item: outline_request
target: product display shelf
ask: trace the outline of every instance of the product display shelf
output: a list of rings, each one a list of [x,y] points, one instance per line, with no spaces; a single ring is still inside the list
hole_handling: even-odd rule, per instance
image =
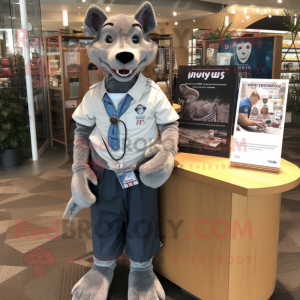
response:
[[[166,95],[170,102],[173,103],[173,80],[174,76],[173,61],[173,36],[171,35],[162,35],[151,33],[148,36],[151,40],[155,41],[158,46],[163,46],[169,50],[168,64],[169,66],[168,70],[168,74],[163,74],[168,76],[168,78],[163,80],[159,80],[158,78],[158,74],[154,73],[154,68],[157,64],[157,58],[153,60],[153,61],[150,65],[146,66],[144,70],[142,72],[144,76],[148,77],[158,84]],[[168,45],[164,45],[168,42]],[[165,82],[168,81],[167,83]]]
[[[204,31],[201,29],[193,29],[192,35],[192,39],[190,41],[189,39],[188,51],[189,55],[188,60],[188,65],[190,66],[203,65],[203,40],[201,37],[201,33]]]
[[[289,89],[288,94],[287,111],[293,111],[294,101],[300,98],[300,44],[297,40],[293,46],[294,47],[290,47],[292,41],[284,39],[283,42],[282,55],[281,72],[281,76],[279,76],[283,79],[289,79]]]
[[[91,63],[88,57],[86,47],[87,43],[94,38],[88,37],[78,34],[70,35],[62,35],[50,36],[46,38],[47,68],[48,92],[50,119],[51,145],[55,141],[64,145],[66,152],[73,147],[73,136],[75,127],[75,123],[72,119],[72,115],[76,108],[81,102],[85,94],[89,89],[91,84],[93,84],[104,78],[104,74],[97,68],[92,71],[95,75],[92,82],[88,68]]]

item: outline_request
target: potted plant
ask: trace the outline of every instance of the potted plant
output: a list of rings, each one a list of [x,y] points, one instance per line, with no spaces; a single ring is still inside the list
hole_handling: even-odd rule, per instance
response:
[[[300,101],[299,96],[298,96],[294,103],[294,106],[291,117],[292,119],[292,124],[295,126],[300,126]]]
[[[295,50],[296,55],[298,64],[300,70],[300,62],[299,58],[300,52],[298,55],[297,47],[295,46],[295,42],[298,34],[300,31],[300,18],[298,17],[299,18],[292,17],[288,10],[284,10],[284,21],[283,23],[288,30],[288,33],[290,33],[292,38],[292,41],[282,60],[283,63],[284,61],[286,56],[290,51],[291,49]],[[300,96],[298,93],[292,101],[294,101],[293,109],[291,117],[292,117],[292,124],[295,126],[300,126]],[[295,87],[295,82],[291,81],[294,85]]]
[[[234,34],[236,34],[236,30],[231,28],[233,22],[232,22],[226,26],[224,20],[223,23],[221,27],[219,25],[216,30],[212,30],[212,31],[207,33],[204,39],[206,40],[223,39],[232,39]],[[212,27],[210,23],[208,24]]]
[[[29,127],[28,129],[29,119],[26,102],[19,97],[19,90],[15,88],[4,88],[0,90],[0,156],[1,166],[4,168],[13,168],[22,164],[21,150],[25,150],[28,144],[30,138]]]

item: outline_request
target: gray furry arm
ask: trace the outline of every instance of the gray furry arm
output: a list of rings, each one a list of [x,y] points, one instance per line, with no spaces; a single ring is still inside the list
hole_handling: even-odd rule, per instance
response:
[[[177,155],[178,151],[178,146],[179,135],[178,130],[179,122],[175,121],[167,124],[158,124],[158,127],[160,131],[161,141],[162,146],[164,151],[168,151],[172,153],[174,157]]]
[[[83,169],[84,169],[84,165],[87,165],[88,163],[90,152],[90,142],[89,137],[95,126],[95,125],[90,127],[77,123],[76,122],[76,127],[74,137],[73,158],[72,172],[75,173]]]

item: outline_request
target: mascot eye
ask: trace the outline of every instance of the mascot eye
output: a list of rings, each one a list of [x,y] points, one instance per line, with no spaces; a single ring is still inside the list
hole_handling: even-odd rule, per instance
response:
[[[139,43],[139,37],[135,35],[135,36],[132,37],[132,42],[136,44]]]
[[[112,37],[109,35],[106,37],[106,43],[112,43],[113,41]]]

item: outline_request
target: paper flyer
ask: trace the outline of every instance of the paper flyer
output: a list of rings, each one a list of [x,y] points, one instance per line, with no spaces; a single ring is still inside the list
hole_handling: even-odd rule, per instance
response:
[[[280,165],[284,128],[289,81],[280,79],[241,79],[237,107],[237,111],[235,121],[232,148],[230,161],[236,163],[247,164],[279,169]]]

